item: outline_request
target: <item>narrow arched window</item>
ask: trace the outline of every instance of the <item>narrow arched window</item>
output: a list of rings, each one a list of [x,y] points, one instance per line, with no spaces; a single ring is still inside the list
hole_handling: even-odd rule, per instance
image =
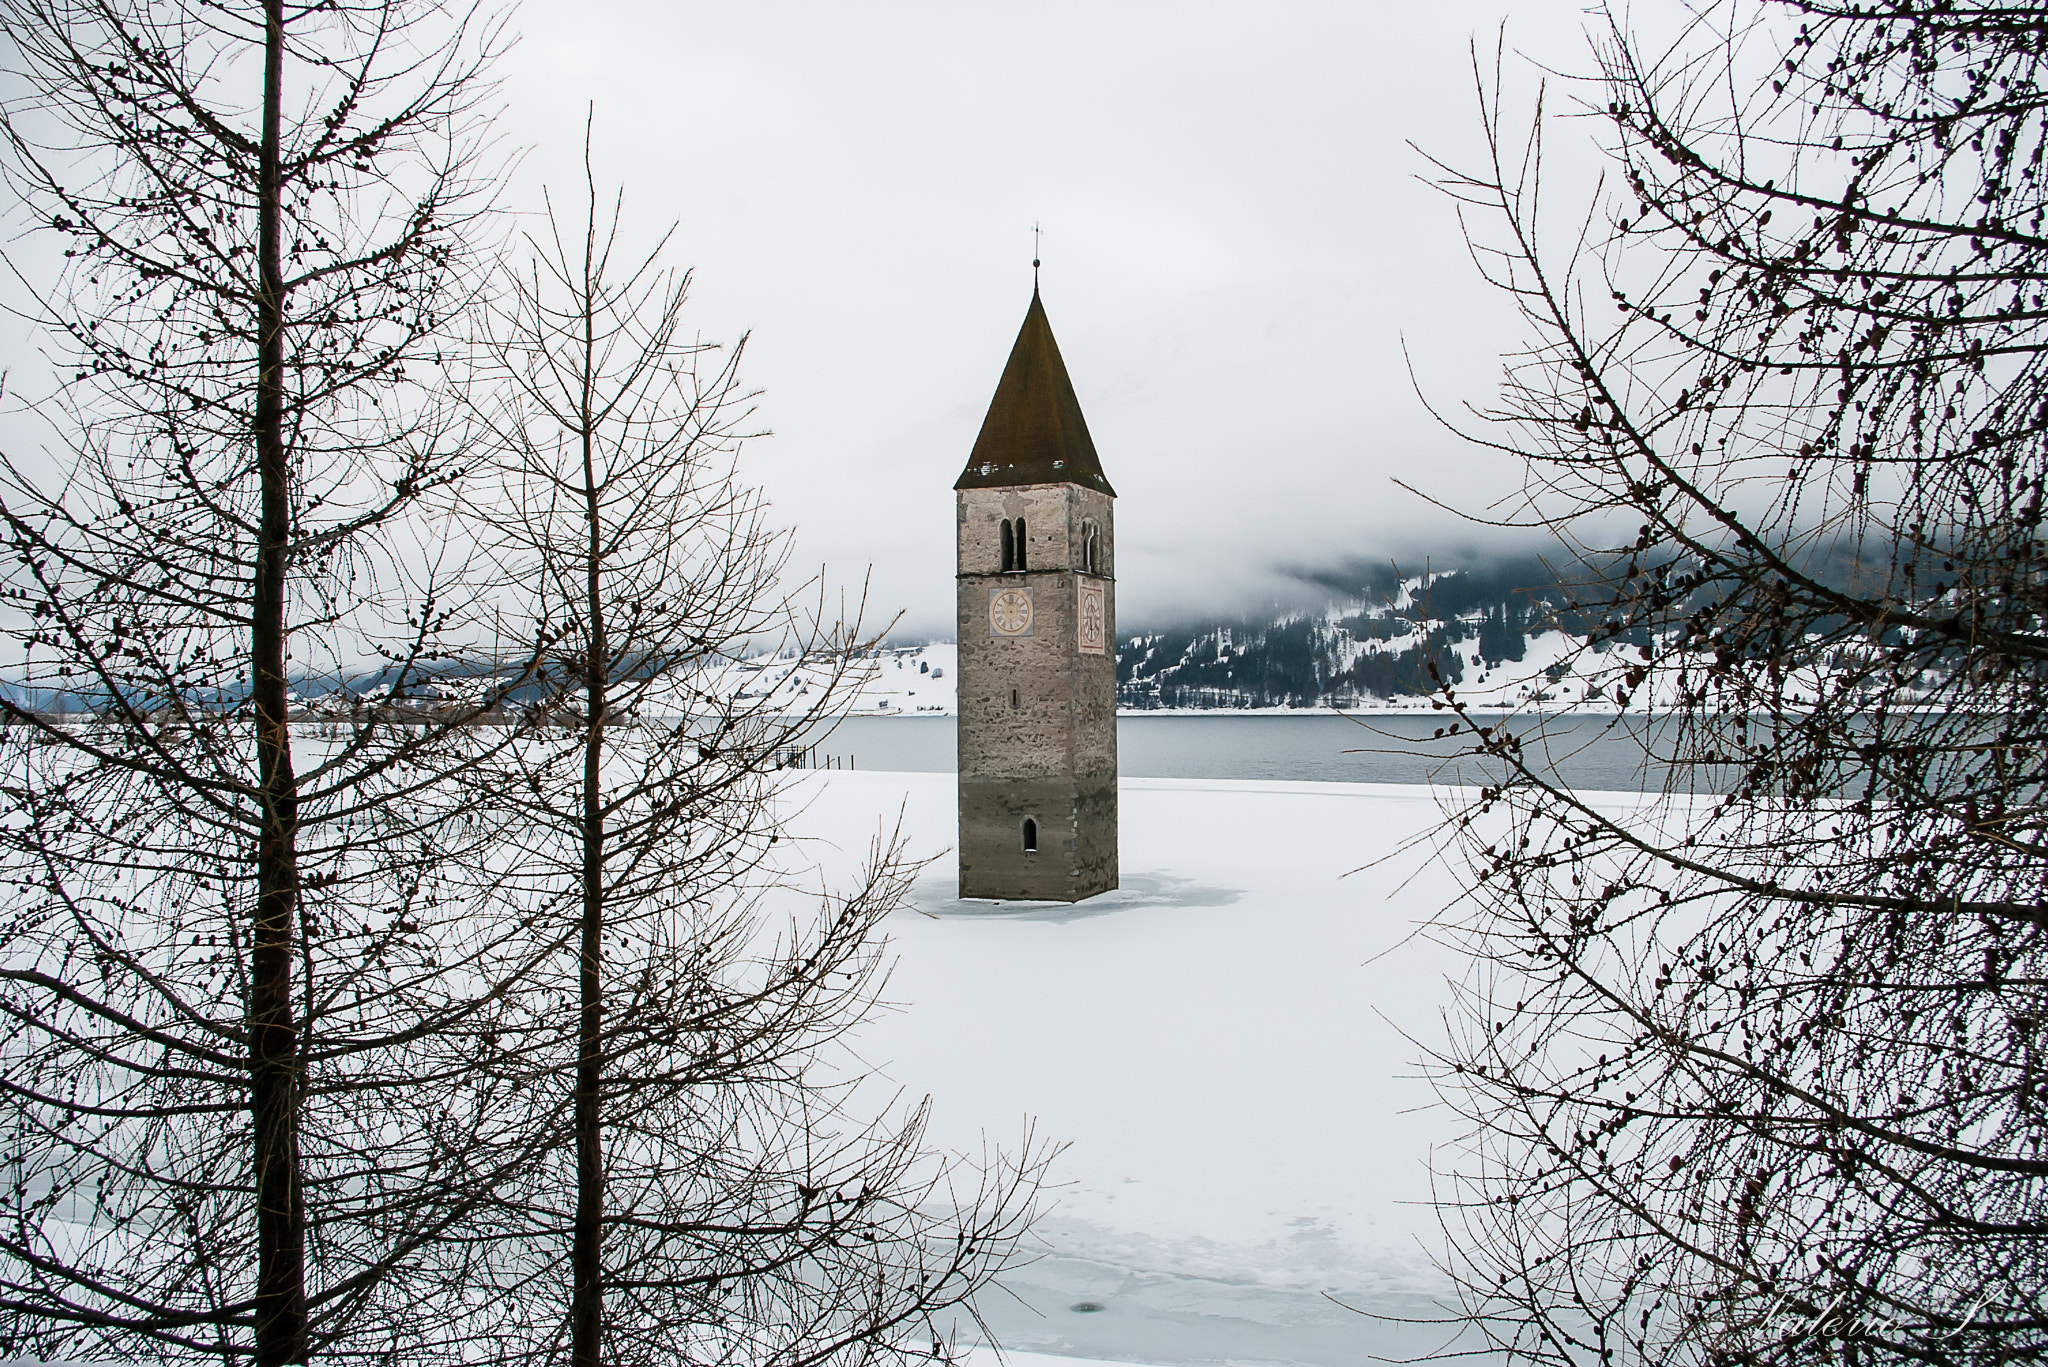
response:
[[[1038,828],[1035,819],[1026,817],[1022,825],[1022,843],[1024,852],[1031,853],[1037,852],[1038,846]]]
[[[1008,572],[1015,568],[1015,546],[1011,522],[1005,518],[1001,523],[1000,539],[1001,543],[1001,571]]]
[[[1015,561],[1014,568],[1021,573],[1027,569],[1025,519],[1020,516],[1015,522]]]
[[[1013,688],[1010,692],[1010,705],[1013,710],[1017,709],[1020,705],[1019,690]]]

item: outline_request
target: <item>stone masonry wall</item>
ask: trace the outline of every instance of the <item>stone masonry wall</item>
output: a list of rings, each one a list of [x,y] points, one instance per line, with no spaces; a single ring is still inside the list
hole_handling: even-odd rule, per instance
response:
[[[1117,886],[1113,500],[1099,492],[1066,484],[958,491],[958,716],[961,896],[1074,900]],[[1081,524],[1089,518],[1099,526],[1099,575],[1087,577],[1103,586],[1106,649],[1100,655],[1079,652]],[[990,593],[1020,587],[1032,598],[1032,625],[1028,635],[1006,637],[992,633],[989,618]],[[1025,572],[1001,572],[1000,521],[1022,517],[1026,524]],[[1038,823],[1038,851],[1023,850],[1022,822],[1028,816]]]

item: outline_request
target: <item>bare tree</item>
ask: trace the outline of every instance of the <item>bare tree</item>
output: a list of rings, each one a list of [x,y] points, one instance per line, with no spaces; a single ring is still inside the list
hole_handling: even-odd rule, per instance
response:
[[[474,1211],[523,1161],[486,1068],[520,961],[538,954],[525,927],[487,924],[450,903],[443,860],[469,861],[488,833],[453,803],[439,749],[462,706],[423,700],[460,604],[433,546],[403,539],[417,498],[461,472],[430,401],[448,317],[465,306],[488,181],[474,180],[491,27],[426,4],[7,0],[0,12],[15,95],[0,118],[8,186],[68,259],[49,288],[16,271],[68,377],[45,410],[62,433],[55,475],[15,459],[0,485],[7,604],[27,661],[0,735],[6,952],[0,962],[0,1077],[11,1193],[0,1229],[0,1350],[12,1354],[307,1361],[314,1353],[431,1355],[460,1333],[459,1303]],[[378,703],[350,691],[366,671],[382,677]]]
[[[552,209],[527,273],[502,293],[482,395],[511,398],[483,411],[505,460],[503,488],[462,510],[502,558],[509,599],[526,605],[512,642],[544,641],[547,656],[521,732],[475,800],[508,813],[490,825],[529,833],[494,862],[490,877],[550,942],[572,942],[549,1004],[530,1004],[519,1058],[537,1132],[563,1135],[558,1155],[517,1202],[529,1233],[502,1246],[501,1275],[526,1314],[500,1325],[504,1350],[585,1364],[674,1359],[795,1363],[950,1354],[935,1317],[987,1283],[1008,1260],[1031,1216],[1041,1155],[1030,1148],[973,1171],[973,1191],[952,1190],[964,1170],[923,1150],[923,1108],[893,1125],[865,1118],[836,1042],[872,1008],[884,974],[881,919],[903,904],[913,872],[895,839],[880,840],[860,883],[796,915],[776,845],[783,754],[845,708],[869,641],[798,603],[780,584],[788,544],[734,464],[752,423],[753,397],[737,377],[745,342],[725,350],[686,331],[687,275],[662,266],[667,234],[644,254],[626,254],[616,199],[607,209],[589,181],[587,210],[568,234]],[[755,687],[736,689],[721,678],[745,652],[775,656]]]
[[[1519,303],[1531,333],[1480,438],[1523,455],[1529,475],[1520,523],[1554,529],[1593,567],[1578,605],[1603,623],[1580,665],[1606,671],[1607,705],[1662,713],[1644,734],[1665,789],[1635,805],[1591,799],[1546,781],[1541,716],[1479,717],[1445,687],[1446,722],[1502,773],[1453,824],[1472,879],[1449,928],[1478,955],[1440,1081],[1477,1127],[1443,1194],[1467,1311],[1499,1350],[1549,1362],[2021,1362],[2048,1349],[2048,893],[2043,798],[2048,771],[2048,590],[2041,525],[2048,464],[2047,10],[2019,3],[1701,4],[1676,40],[1641,41],[1610,14],[1595,46],[1600,70],[1581,112],[1602,126],[1619,184],[1583,230],[1553,239],[1538,212],[1543,111],[1526,141],[1503,120],[1497,77],[1481,85],[1490,161],[1444,183],[1487,215],[1473,242],[1483,269]]]

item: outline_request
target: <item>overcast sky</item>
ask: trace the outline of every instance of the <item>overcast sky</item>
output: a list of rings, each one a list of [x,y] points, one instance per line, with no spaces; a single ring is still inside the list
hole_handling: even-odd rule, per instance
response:
[[[677,0],[525,0],[506,73],[507,138],[530,147],[511,200],[534,205],[540,183],[575,188],[585,102],[595,99],[599,179],[624,184],[630,216],[646,228],[677,220],[676,257],[697,269],[695,322],[711,337],[753,333],[747,370],[774,434],[749,450],[746,468],[797,532],[797,558],[853,583],[872,565],[874,606],[904,613],[904,633],[951,634],[952,492],[1029,299],[1033,222],[1043,223],[1043,295],[1106,471],[1118,490],[1120,618],[1127,627],[1269,599],[1290,571],[1398,553],[1452,555],[1482,540],[1393,486],[1396,474],[1478,507],[1514,473],[1435,427],[1410,389],[1403,341],[1433,399],[1484,399],[1518,328],[1466,258],[1450,203],[1416,179],[1428,170],[1409,140],[1458,160],[1478,148],[1468,43],[1490,45],[1504,16],[1511,49],[1582,71],[1587,13],[1567,0],[1292,3],[682,3]],[[1539,73],[1511,59],[1513,87],[1526,103]]]

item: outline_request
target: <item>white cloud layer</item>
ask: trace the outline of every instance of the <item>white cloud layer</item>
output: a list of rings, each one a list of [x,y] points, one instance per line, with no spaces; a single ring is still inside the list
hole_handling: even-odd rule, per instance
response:
[[[530,147],[511,201],[535,206],[541,184],[577,195],[585,103],[595,100],[599,183],[623,183],[633,221],[648,231],[678,220],[677,259],[697,267],[696,319],[708,337],[753,332],[748,370],[774,434],[749,452],[748,469],[798,531],[797,561],[856,584],[872,564],[874,606],[905,613],[904,632],[951,633],[952,483],[967,454],[1030,294],[1031,224],[1044,224],[1045,301],[1118,501],[1123,624],[1255,603],[1287,590],[1286,568],[1470,545],[1476,536],[1393,485],[1397,475],[1475,509],[1512,486],[1516,471],[1438,429],[1412,392],[1403,345],[1433,400],[1484,400],[1518,328],[1505,302],[1478,282],[1449,202],[1417,179],[1429,171],[1410,139],[1455,162],[1479,150],[1468,42],[1489,48],[1505,11],[1510,49],[1573,70],[1585,68],[1584,11],[1566,0],[1428,4],[724,4],[529,0],[516,19],[522,39],[506,66],[506,138]],[[1553,138],[1561,177],[1591,164],[1582,135]],[[1539,72],[1511,56],[1511,100],[1531,101]]]

